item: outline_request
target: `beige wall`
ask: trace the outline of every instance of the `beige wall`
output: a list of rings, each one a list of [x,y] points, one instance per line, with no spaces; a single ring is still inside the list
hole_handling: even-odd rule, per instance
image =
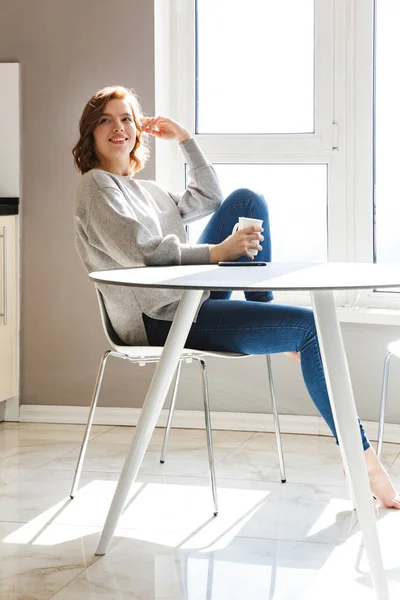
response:
[[[153,113],[154,104],[153,4],[150,0],[0,0],[0,61],[16,61],[21,63],[23,125],[22,130],[23,175],[22,234],[22,272],[21,353],[22,403],[88,405],[100,357],[107,346],[101,330],[94,291],[74,250],[73,243],[72,204],[79,175],[72,169],[71,150],[76,138],[78,120],[83,106],[93,92],[104,85],[119,83],[136,88],[146,112]],[[400,328],[347,325],[342,328],[360,414],[365,419],[377,419],[383,360],[388,342],[400,336]],[[255,358],[233,365],[229,362],[210,362],[210,390],[213,409],[249,412],[270,412],[265,395],[264,359]],[[112,406],[140,406],[153,369],[150,365],[144,369],[110,361],[100,404]],[[283,413],[316,414],[304,386],[298,366],[280,355],[273,360],[279,404]],[[182,408],[201,408],[198,370],[194,364],[186,368],[178,401]],[[396,400],[400,386],[400,368],[394,366],[390,389],[389,421],[400,422],[400,404]],[[145,172],[146,177],[154,176],[154,164],[150,163]]]
[[[139,94],[145,111],[150,114],[154,111],[153,2],[146,0],[70,0],[63,2],[51,0],[2,0],[0,4],[0,62],[21,62],[22,124],[22,180],[21,329],[21,398],[23,403],[46,404],[88,404],[100,356],[106,346],[100,327],[94,291],[84,272],[73,246],[72,205],[79,176],[73,169],[71,150],[76,140],[78,120],[84,105],[94,91],[108,84],[120,84],[135,88]],[[110,369],[106,383],[112,390],[112,404],[129,403],[126,392],[130,382],[127,364]],[[147,368],[136,373],[135,389],[140,396],[142,378],[150,373]],[[153,178],[154,168],[151,162],[144,175]]]

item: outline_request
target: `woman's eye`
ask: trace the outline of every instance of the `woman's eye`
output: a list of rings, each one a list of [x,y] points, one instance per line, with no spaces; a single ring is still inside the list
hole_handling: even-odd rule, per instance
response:
[[[126,120],[130,122],[132,122],[132,119],[129,117],[125,117],[124,121],[125,120]]]
[[[102,118],[101,120],[100,118],[99,124],[102,124],[108,121],[108,119],[106,118]]]

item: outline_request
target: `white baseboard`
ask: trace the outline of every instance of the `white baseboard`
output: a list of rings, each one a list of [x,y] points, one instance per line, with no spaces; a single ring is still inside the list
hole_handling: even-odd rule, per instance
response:
[[[17,396],[10,398],[5,402],[5,409],[4,420],[7,421],[18,421],[19,419],[19,398],[20,397]]]
[[[86,424],[90,408],[78,406],[22,405],[20,405],[19,422],[52,423],[63,423]],[[211,416],[213,429],[262,432],[274,432],[272,414],[212,412]],[[321,417],[312,416],[286,415],[282,414],[279,416],[281,433],[291,433],[317,435],[332,435]],[[140,409],[135,408],[97,407],[93,424],[115,426],[122,425],[133,426],[137,424]],[[173,428],[204,429],[204,413],[200,411],[176,410],[173,421]],[[400,424],[385,424],[384,442],[400,443]],[[374,422],[363,422],[369,440],[376,440],[377,436],[378,424]],[[162,410],[157,426],[162,427],[166,425],[168,410]]]

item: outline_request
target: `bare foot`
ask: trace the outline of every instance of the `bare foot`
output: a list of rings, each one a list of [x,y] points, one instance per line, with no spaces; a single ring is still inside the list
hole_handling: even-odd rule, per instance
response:
[[[371,491],[384,507],[391,508],[400,509],[400,494],[395,490],[387,472],[379,460],[373,448],[371,447],[365,451],[365,456],[368,472]]]
[[[295,362],[300,362],[300,353],[298,352],[285,352],[284,354],[289,358]]]

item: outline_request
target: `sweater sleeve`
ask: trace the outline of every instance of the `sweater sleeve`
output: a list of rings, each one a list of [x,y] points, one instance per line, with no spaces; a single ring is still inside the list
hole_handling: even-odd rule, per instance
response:
[[[223,196],[216,173],[212,165],[208,163],[206,158],[194,139],[191,138],[180,144],[180,147],[188,167],[186,190],[182,193],[168,192],[177,205],[183,220],[186,224],[213,213],[223,201]]]
[[[87,225],[87,233],[88,241],[91,245],[113,258],[116,262],[125,267],[151,265],[206,264],[210,262],[210,250],[208,244],[183,244],[174,233],[166,236],[156,235],[140,222],[127,205],[122,193],[118,190],[110,187],[96,190],[91,200]]]

